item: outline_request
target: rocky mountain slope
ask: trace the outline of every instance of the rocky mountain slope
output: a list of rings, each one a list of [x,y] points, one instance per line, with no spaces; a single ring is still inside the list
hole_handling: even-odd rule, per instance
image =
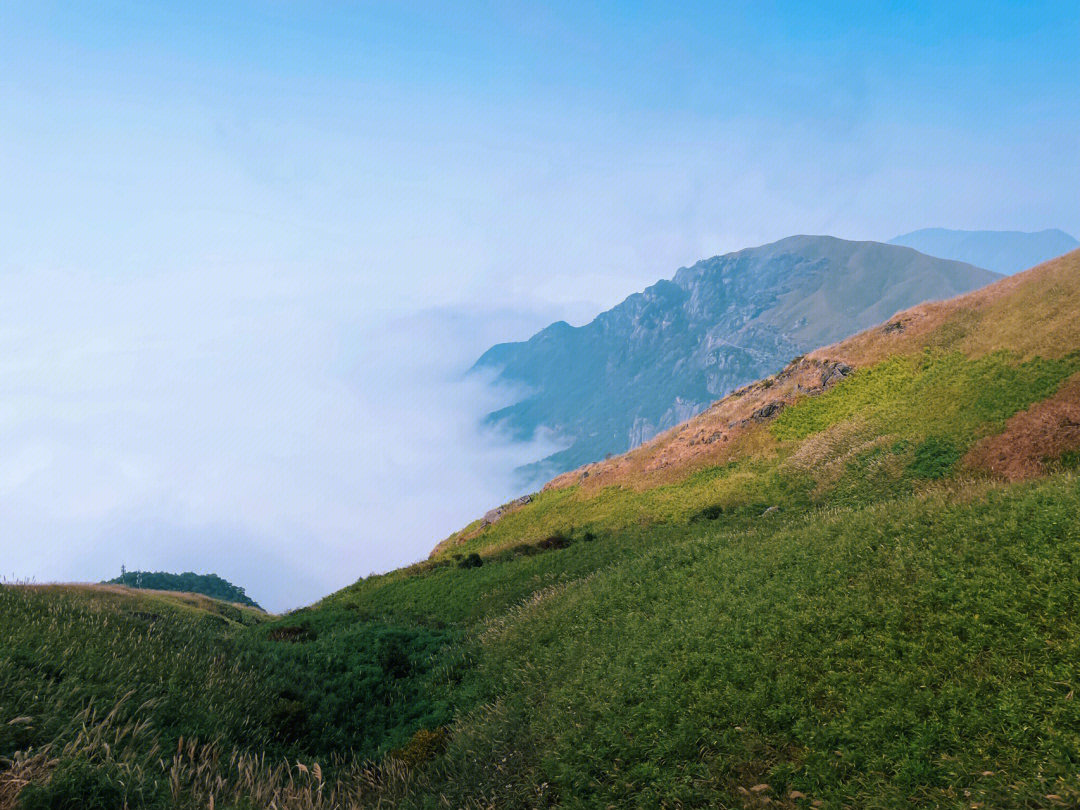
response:
[[[889,244],[910,247],[928,255],[970,263],[1007,275],[1026,269],[1080,247],[1080,242],[1061,230],[1051,229],[1035,232],[1005,231],[971,231],[928,228],[902,235],[890,240]]]
[[[774,243],[704,260],[634,295],[581,328],[555,322],[526,342],[496,345],[481,357],[475,367],[496,370],[498,381],[525,387],[527,397],[486,417],[489,423],[504,427],[517,439],[530,437],[541,427],[549,429],[570,445],[524,471],[542,478],[622,452],[687,419],[729,391],[781,368],[790,358],[879,322],[898,310],[926,300],[944,298],[982,286],[998,277],[994,273],[965,264],[928,257],[910,249],[871,242],[852,242],[824,236],[795,236]]]

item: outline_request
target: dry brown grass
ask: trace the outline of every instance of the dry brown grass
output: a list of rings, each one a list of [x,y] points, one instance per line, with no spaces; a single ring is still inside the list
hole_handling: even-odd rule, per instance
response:
[[[798,358],[777,374],[739,389],[713,405],[703,413],[623,455],[558,476],[546,485],[545,490],[580,484],[584,491],[594,491],[613,484],[643,489],[674,482],[698,470],[747,457],[768,457],[778,444],[766,428],[768,423],[779,411],[801,397],[821,392],[843,377],[845,371],[841,363],[825,359]]]
[[[123,719],[125,706],[131,699],[131,692],[120,698],[110,711],[102,715],[91,704],[72,719],[72,726],[79,729],[72,739],[62,746],[52,743],[33,750],[18,752],[9,760],[0,760],[0,810],[13,810],[17,805],[18,795],[27,784],[46,782],[60,760],[79,756],[93,761],[123,763],[130,773],[140,772],[139,765],[129,765],[136,760],[135,750],[151,737],[150,724],[145,720]],[[147,709],[152,704],[144,704],[136,709],[137,714]],[[150,749],[149,758],[156,756],[156,743]]]
[[[171,759],[163,763],[173,802],[178,806],[214,807],[236,805],[272,808],[279,810],[358,810],[362,808],[394,808],[409,791],[410,769],[393,757],[388,757],[379,765],[356,762],[339,762],[334,764],[335,778],[326,780],[320,763],[268,759],[263,755],[246,754],[234,751],[226,757],[218,745],[181,740]]]
[[[867,441],[874,438],[880,438],[863,420],[839,422],[804,440],[795,451],[783,463],[783,469],[801,472],[812,472],[835,460],[849,458],[856,449],[864,446]]]
[[[975,291],[944,301],[924,303],[896,314],[887,323],[811,353],[810,357],[839,358],[856,367],[871,365],[893,355],[918,353],[928,346],[960,351],[972,358],[1005,348],[1024,358],[1035,356],[1058,357],[1076,349],[1080,342],[1080,249]]]
[[[221,602],[210,597],[196,593],[132,588],[118,584],[78,583],[44,583],[40,584],[16,584],[12,586],[42,592],[58,594],[78,594],[82,605],[97,611],[113,611],[124,608],[137,609],[145,608],[149,603],[180,609],[191,609],[213,613],[218,613],[221,605],[227,605],[249,615],[263,619],[269,618],[273,615],[245,605]]]
[[[44,782],[57,761],[46,752],[40,752],[32,755],[16,754],[14,759],[6,763],[0,762],[0,810],[15,810],[19,794],[25,786],[33,782]]]
[[[972,469],[988,472],[1011,481],[1028,479],[1045,473],[1046,460],[1059,458],[1063,453],[1080,449],[1080,375],[1075,375],[1064,383],[1055,395],[1013,416],[1001,433],[981,439],[965,456],[964,463]]]
[[[326,780],[320,763],[278,760],[236,750],[226,754],[218,744],[180,738],[172,755],[161,751],[148,721],[124,719],[126,695],[104,716],[89,707],[73,720],[81,731],[61,748],[51,744],[35,750],[17,753],[12,760],[0,761],[0,810],[15,810],[20,791],[30,783],[46,784],[55,766],[62,760],[80,758],[98,764],[114,763],[136,784],[148,776],[165,779],[174,807],[209,808],[232,806],[266,807],[281,810],[349,810],[396,807],[410,790],[413,774],[409,767],[390,756],[377,764],[355,760],[333,762],[335,778]],[[137,752],[149,740],[152,744],[149,753]],[[145,705],[134,710],[136,715],[144,713]]]
[[[794,453],[783,461],[782,469],[813,474],[817,484],[813,494],[819,495],[829,490],[841,479],[849,462],[874,448],[886,446],[894,440],[892,436],[876,434],[865,422],[859,420],[838,423],[802,441]],[[887,463],[884,456],[880,463]]]
[[[916,354],[929,347],[960,351],[973,358],[1004,348],[1021,357],[1058,357],[1080,348],[1080,249],[966,295],[943,301],[922,304],[894,315],[888,322],[800,358],[778,374],[735,391],[699,415],[623,455],[561,474],[546,485],[545,490],[579,485],[588,493],[613,484],[643,489],[679,480],[701,469],[752,456],[766,456],[774,452],[777,444],[763,422],[754,419],[754,412],[773,402],[786,406],[801,397],[820,393],[837,380],[822,381],[823,372],[839,363],[855,368],[868,366],[898,354]],[[827,452],[822,445],[806,453]]]

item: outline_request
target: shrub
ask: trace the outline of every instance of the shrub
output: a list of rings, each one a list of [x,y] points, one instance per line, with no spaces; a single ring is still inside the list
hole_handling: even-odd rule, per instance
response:
[[[389,632],[380,639],[377,656],[379,665],[385,674],[396,679],[407,676],[412,671],[412,664],[407,647],[408,639],[403,633]]]
[[[411,769],[430,760],[439,754],[445,749],[449,734],[448,728],[443,727],[433,730],[421,728],[414,734],[406,745],[390,752],[390,756],[404,764],[407,768]]]
[[[694,514],[691,518],[692,521],[701,520],[718,520],[723,514],[723,507],[717,504],[713,504],[703,508]]]
[[[929,479],[939,479],[947,475],[962,454],[950,440],[931,436],[916,448],[914,458],[908,468],[911,475],[916,478]]]
[[[309,710],[301,693],[291,689],[284,689],[272,706],[270,717],[270,723],[275,732],[278,741],[290,743],[302,740],[307,732]]]
[[[1071,451],[1063,454],[1060,458],[1060,463],[1064,469],[1080,469],[1080,451]]]
[[[536,543],[538,548],[544,550],[554,550],[567,548],[571,543],[571,538],[561,532],[557,532]]]
[[[317,633],[307,624],[284,626],[276,627],[270,630],[267,636],[269,640],[274,641],[300,643],[314,641],[317,637]]]
[[[465,569],[481,567],[483,564],[483,560],[478,553],[473,552],[462,558],[458,563],[458,566]]]

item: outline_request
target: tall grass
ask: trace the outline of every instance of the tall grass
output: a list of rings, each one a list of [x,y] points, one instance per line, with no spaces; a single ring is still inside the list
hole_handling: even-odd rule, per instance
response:
[[[936,349],[859,372],[824,394],[799,401],[759,428],[769,449],[652,489],[563,489],[545,492],[436,559],[361,581],[306,609],[273,619],[208,600],[106,588],[0,586],[0,807],[62,807],[67,799],[149,808],[594,807],[833,806],[1050,807],[1080,801],[1080,492],[1073,455],[1066,453],[1041,482],[1009,486],[963,467],[963,452],[1019,410],[1050,395],[1080,366],[1075,353],[1052,361],[992,353],[974,360]]]

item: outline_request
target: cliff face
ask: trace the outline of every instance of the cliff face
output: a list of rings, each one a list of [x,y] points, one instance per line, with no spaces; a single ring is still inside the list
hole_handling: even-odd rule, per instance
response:
[[[487,420],[523,440],[542,428],[553,430],[568,447],[522,470],[531,480],[547,477],[637,446],[662,431],[688,419],[731,390],[781,369],[792,357],[887,319],[894,312],[926,300],[945,298],[980,287],[998,278],[996,274],[967,264],[933,258],[904,247],[815,236],[795,236],[767,245],[706,259],[632,296],[582,327],[556,322],[525,342],[494,346],[475,365],[497,370],[498,380],[522,385],[529,393],[522,401],[488,415]]]

